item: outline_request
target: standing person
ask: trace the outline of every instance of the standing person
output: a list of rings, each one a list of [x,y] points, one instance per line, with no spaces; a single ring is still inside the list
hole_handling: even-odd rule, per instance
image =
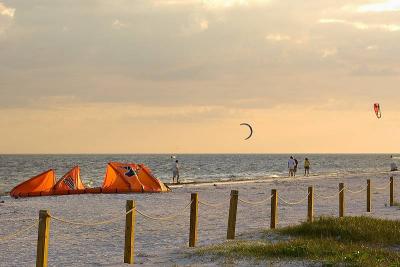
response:
[[[392,162],[390,166],[391,171],[398,171],[398,168],[396,164],[393,159],[393,156],[391,155]]]
[[[179,167],[178,160],[176,160],[173,164],[172,168],[173,176],[173,183],[174,183],[176,177],[177,183],[181,183],[179,181],[180,176],[179,175]]]
[[[295,162],[292,156],[291,156],[288,161],[289,177],[293,177],[294,175]]]
[[[296,174],[298,166],[298,161],[295,157],[294,159],[295,163],[294,172],[294,176],[295,178]]]
[[[304,165],[304,175],[308,177],[309,176],[310,162],[308,158],[305,158]]]

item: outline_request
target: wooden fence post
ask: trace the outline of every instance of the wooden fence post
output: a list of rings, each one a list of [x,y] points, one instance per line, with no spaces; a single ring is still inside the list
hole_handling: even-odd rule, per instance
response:
[[[37,242],[37,250],[36,267],[47,267],[48,257],[49,234],[50,226],[50,215],[48,211],[49,210],[40,210],[39,215],[38,239]]]
[[[309,188],[308,186],[308,206],[307,221],[309,222],[313,222],[314,205],[313,188],[311,185]]]
[[[394,206],[394,180],[392,175],[390,178],[390,206]]]
[[[371,183],[370,179],[367,179],[367,212],[371,212]]]
[[[192,193],[191,195],[191,199],[190,218],[190,226],[189,243],[189,247],[195,247],[197,238],[198,215],[198,194],[196,193]]]
[[[344,217],[344,183],[340,183],[339,186],[339,217]]]
[[[235,235],[236,221],[237,213],[238,195],[238,191],[236,190],[231,190],[231,194],[230,203],[228,220],[227,239],[235,239]]]
[[[126,203],[126,212],[130,211],[130,212],[126,214],[125,235],[125,240],[124,259],[124,263],[133,264],[134,262],[134,243],[135,225],[136,217],[135,202],[132,200],[127,200]]]
[[[272,197],[271,198],[271,215],[270,228],[275,230],[277,222],[277,217],[278,199],[278,194],[276,189],[272,189],[271,192]]]

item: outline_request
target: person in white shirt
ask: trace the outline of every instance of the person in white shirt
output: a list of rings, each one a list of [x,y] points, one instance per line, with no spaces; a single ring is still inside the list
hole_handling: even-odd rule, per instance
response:
[[[175,177],[177,181],[178,184],[179,182],[179,167],[178,160],[176,160],[173,164],[172,168],[173,176],[173,184],[175,181]]]
[[[293,177],[295,173],[295,168],[296,164],[295,161],[292,156],[291,156],[289,160],[288,161],[289,177]]]

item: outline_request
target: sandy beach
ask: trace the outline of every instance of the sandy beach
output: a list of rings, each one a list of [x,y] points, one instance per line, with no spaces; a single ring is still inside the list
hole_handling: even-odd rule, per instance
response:
[[[247,237],[258,230],[269,227],[270,207],[269,197],[271,188],[277,189],[281,198],[289,202],[295,202],[307,196],[307,186],[315,186],[315,216],[329,215],[338,216],[338,197],[326,199],[317,196],[331,196],[338,192],[338,182],[344,182],[346,187],[352,191],[358,191],[366,186],[366,179],[372,179],[372,213],[366,213],[366,191],[353,194],[346,190],[346,215],[364,215],[392,219],[397,219],[400,214],[400,210],[395,207],[389,207],[389,188],[377,190],[388,185],[389,174],[368,174],[370,175],[341,177],[319,177],[258,181],[254,183],[228,183],[176,186],[171,193],[150,194],[86,195],[13,199],[3,196],[5,203],[1,204],[0,220],[2,224],[0,237],[35,223],[30,219],[37,219],[39,209],[48,209],[52,215],[69,220],[84,222],[97,222],[120,216],[120,220],[110,224],[95,226],[77,226],[52,220],[50,232],[49,266],[123,266],[124,218],[125,200],[134,199],[139,210],[155,217],[163,217],[175,214],[181,214],[172,220],[151,220],[137,214],[135,242],[135,261],[140,264],[155,265],[190,264],[194,260],[187,257],[188,248],[189,210],[181,211],[190,201],[190,193],[195,192],[199,193],[199,200],[209,204],[217,204],[218,207],[199,205],[199,214],[198,247],[225,241],[230,190],[235,189],[239,190],[239,198],[248,202],[259,202],[266,199],[264,204],[252,205],[240,202],[238,207],[237,236]],[[7,241],[0,241],[0,253],[2,260],[1,266],[34,265],[36,250],[37,228],[34,227],[20,236]],[[279,214],[278,227],[295,224],[305,220],[307,211],[307,202],[292,206],[279,201]],[[395,193],[399,189],[395,179]]]

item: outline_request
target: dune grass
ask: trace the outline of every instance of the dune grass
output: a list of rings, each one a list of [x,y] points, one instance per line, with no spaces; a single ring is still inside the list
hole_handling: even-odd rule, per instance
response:
[[[291,226],[276,230],[279,234],[294,236],[324,239],[332,239],[344,242],[363,242],[371,244],[392,245],[396,245],[400,244],[400,221],[395,221],[379,219],[367,217],[348,217],[340,218],[322,217],[317,219],[312,223],[308,223],[306,222],[296,226]]]
[[[328,218],[318,218],[314,223],[302,223],[301,225],[282,228],[273,232],[278,234],[278,239],[273,242],[267,240],[247,241],[235,241],[213,246],[198,249],[196,253],[202,255],[212,255],[220,257],[238,259],[246,258],[250,260],[273,260],[271,259],[316,261],[325,265],[339,265],[343,264],[353,266],[400,266],[400,253],[394,250],[392,246],[400,244],[400,222],[377,219],[366,217]],[[287,241],[287,236],[291,237]]]

